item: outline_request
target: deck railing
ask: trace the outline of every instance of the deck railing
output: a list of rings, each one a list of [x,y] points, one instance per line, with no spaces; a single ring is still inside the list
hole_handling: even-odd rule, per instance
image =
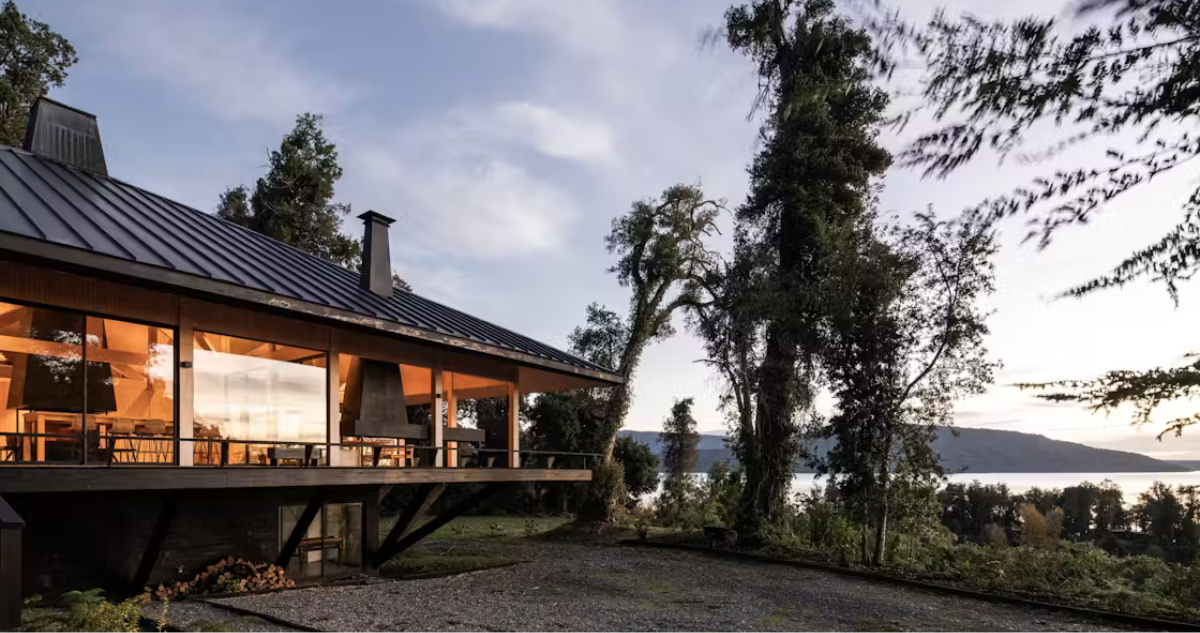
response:
[[[457,446],[399,445],[379,440],[344,442],[307,442],[221,438],[181,438],[165,436],[112,434],[93,435],[12,432],[0,432],[0,467],[19,465],[57,466],[132,467],[144,468],[185,466],[207,468],[508,468],[510,455],[516,453],[520,469],[591,469],[601,456],[593,453],[481,448],[460,441]]]

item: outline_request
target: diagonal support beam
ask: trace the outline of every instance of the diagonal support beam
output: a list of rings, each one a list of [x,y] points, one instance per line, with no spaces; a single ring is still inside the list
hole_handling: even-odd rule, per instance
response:
[[[141,591],[147,584],[160,556],[161,551],[177,512],[177,495],[169,495],[162,503],[156,523],[143,551],[139,564],[132,580],[132,586],[135,591]]]
[[[372,560],[372,566],[376,568],[395,554],[388,554],[396,545],[397,541],[418,524],[423,519],[430,509],[446,488],[446,483],[424,484],[417,489],[412,499],[377,550]]]
[[[287,540],[281,548],[276,565],[285,570],[323,504],[324,498],[323,491],[317,490],[311,498],[297,522],[292,532]]]
[[[438,515],[434,519],[415,529],[385,550],[382,546],[378,551],[374,560],[374,564],[377,568],[382,563],[407,549],[464,513],[472,510],[497,492],[503,484],[493,483],[478,491],[452,508]]]

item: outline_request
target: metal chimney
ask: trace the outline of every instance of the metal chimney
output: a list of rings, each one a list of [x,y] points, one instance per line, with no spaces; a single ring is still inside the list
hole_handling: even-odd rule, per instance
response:
[[[96,117],[91,114],[41,96],[31,108],[24,145],[24,150],[91,172],[107,176],[107,170]]]
[[[395,220],[372,210],[357,216],[364,221],[364,231],[362,240],[363,248],[360,278],[362,287],[384,298],[391,298],[393,290],[393,284],[390,266],[389,227]]]

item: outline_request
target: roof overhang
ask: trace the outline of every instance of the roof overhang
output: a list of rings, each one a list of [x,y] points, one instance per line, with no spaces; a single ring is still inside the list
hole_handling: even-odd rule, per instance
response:
[[[202,298],[214,298],[254,305],[329,322],[358,327],[453,348],[462,351],[510,360],[522,364],[601,383],[598,387],[622,384],[625,380],[617,374],[580,367],[482,342],[410,326],[329,306],[325,306],[239,285],[109,256],[51,242],[0,232],[0,250],[78,271],[114,275]]]

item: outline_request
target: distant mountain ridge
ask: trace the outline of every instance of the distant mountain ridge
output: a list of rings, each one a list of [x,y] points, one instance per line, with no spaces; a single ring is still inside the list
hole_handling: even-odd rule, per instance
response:
[[[1108,472],[1182,472],[1195,470],[1184,465],[1155,459],[1141,454],[1096,448],[1077,443],[1051,439],[1040,435],[1002,430],[970,428],[956,428],[959,434],[956,438],[949,429],[941,429],[933,445],[948,472],[986,473],[1057,472],[1103,473]],[[724,445],[724,436],[702,435],[698,447],[700,471],[705,472],[718,460],[734,461],[732,454]],[[660,451],[657,432],[624,430],[621,434],[649,444],[657,455]],[[814,471],[803,463],[796,463],[795,473],[810,473]],[[820,442],[815,448],[821,455],[828,451],[831,442]]]

